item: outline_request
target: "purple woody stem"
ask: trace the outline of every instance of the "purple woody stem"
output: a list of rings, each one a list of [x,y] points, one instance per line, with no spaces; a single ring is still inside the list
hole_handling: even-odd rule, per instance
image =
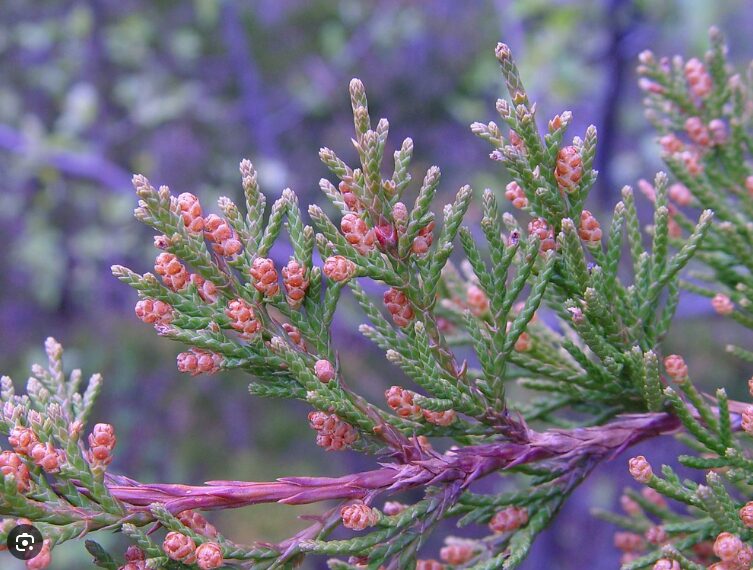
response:
[[[564,466],[586,459],[594,463],[617,454],[639,441],[676,431],[681,425],[676,416],[666,413],[625,415],[607,425],[567,430],[529,431],[526,442],[503,442],[469,446],[440,455],[435,453],[401,464],[386,464],[382,468],[336,478],[322,477],[290,477],[271,482],[212,481],[200,486],[173,484],[146,484],[115,476],[108,477],[108,487],[115,498],[134,507],[141,507],[162,502],[169,511],[176,513],[188,509],[216,509],[235,508],[261,503],[305,504],[335,499],[353,500],[384,492],[396,492],[423,486],[457,483],[464,489],[477,479],[498,470],[544,460]]]

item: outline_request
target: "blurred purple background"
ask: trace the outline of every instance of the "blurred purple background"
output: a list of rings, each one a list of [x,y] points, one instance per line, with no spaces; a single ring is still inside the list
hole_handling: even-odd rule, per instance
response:
[[[94,419],[112,421],[120,435],[115,470],[143,480],[195,482],[213,478],[265,479],[294,474],[338,474],[372,466],[372,459],[348,454],[324,455],[303,426],[306,408],[287,402],[259,401],[246,396],[247,378],[237,374],[192,378],[178,376],[173,360],[180,347],[157,337],[133,316],[135,294],[109,276],[113,262],[150,271],[153,254],[150,233],[130,217],[136,202],[129,183],[132,172],[144,173],[155,183],[200,195],[207,211],[219,196],[241,197],[237,162],[247,156],[256,164],[264,191],[273,198],[290,185],[304,205],[319,200],[317,181],[327,174],[316,155],[325,144],[353,160],[347,83],[355,75],[366,83],[373,116],[386,116],[391,122],[391,147],[408,135],[414,139],[416,176],[434,162],[443,169],[442,200],[464,183],[501,190],[507,181],[467,126],[474,120],[493,120],[494,100],[504,92],[492,50],[498,40],[510,43],[542,121],[567,108],[574,112],[573,136],[593,122],[599,130],[599,182],[589,205],[602,214],[612,208],[620,187],[661,169],[652,133],[643,119],[634,71],[637,54],[647,47],[660,54],[703,54],[708,26],[717,23],[729,37],[732,60],[744,64],[753,54],[749,41],[753,8],[746,0],[642,2],[613,0],[539,1],[256,0],[147,1],[143,0],[3,0],[0,4],[0,239],[5,244],[0,266],[0,370],[22,380],[48,334],[56,336],[67,348],[68,365],[105,373],[106,385]],[[611,526],[591,518],[589,508],[614,506],[623,487],[630,484],[623,457],[599,468],[564,508],[554,526],[541,536],[524,568],[609,568],[618,566]],[[705,301],[686,296],[668,346],[690,356],[691,370],[711,386],[727,385],[732,397],[744,398],[748,370],[724,355],[723,345],[742,333],[735,325],[710,319]],[[354,386],[377,401],[394,369],[354,331],[363,318],[352,303],[344,302],[336,323],[338,346]],[[213,519],[237,541],[282,539],[302,523],[295,516],[318,510],[272,506],[216,515]],[[641,450],[654,462],[671,461],[679,444],[666,437],[643,445]],[[58,549],[53,569],[85,565],[81,544]],[[426,557],[438,556],[439,535],[426,546]],[[471,210],[469,224],[479,219],[477,209]],[[310,561],[308,568],[323,567],[323,561]]]

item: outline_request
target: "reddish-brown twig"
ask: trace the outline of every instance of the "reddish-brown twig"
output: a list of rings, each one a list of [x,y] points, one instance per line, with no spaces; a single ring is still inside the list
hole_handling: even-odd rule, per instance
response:
[[[432,453],[423,458],[402,463],[388,463],[379,469],[337,477],[288,477],[269,482],[213,481],[199,486],[172,484],[147,484],[116,476],[109,476],[108,486],[114,497],[137,508],[161,502],[173,513],[189,509],[217,509],[234,508],[263,503],[303,504],[335,499],[361,499],[370,494],[402,491],[407,489],[458,482],[465,488],[477,479],[498,470],[545,460],[550,461],[553,469],[583,460],[596,462],[615,455],[639,441],[676,431],[681,424],[675,416],[667,413],[625,415],[606,425],[568,430],[529,431],[527,443],[502,442],[470,446],[453,450],[442,455]]]

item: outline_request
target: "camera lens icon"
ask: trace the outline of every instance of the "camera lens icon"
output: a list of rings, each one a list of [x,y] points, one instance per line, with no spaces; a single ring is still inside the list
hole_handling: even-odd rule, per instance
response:
[[[24,552],[32,548],[36,541],[34,536],[28,533],[23,532],[17,536],[15,542],[16,550],[20,552]]]
[[[42,548],[43,544],[43,538],[39,530],[35,527],[31,525],[18,525],[12,529],[8,536],[6,543],[9,552],[15,557],[22,560],[29,560],[38,555]]]

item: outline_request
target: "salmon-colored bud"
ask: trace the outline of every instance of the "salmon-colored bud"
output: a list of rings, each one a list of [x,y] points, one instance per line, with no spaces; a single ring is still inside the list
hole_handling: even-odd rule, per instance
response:
[[[489,311],[490,305],[489,299],[485,292],[477,285],[472,284],[467,287],[467,302],[469,310],[476,316],[483,316]]]
[[[454,410],[437,411],[427,410],[424,409],[422,412],[425,420],[432,424],[444,427],[451,425],[456,419],[456,414]]]
[[[666,531],[663,526],[659,525],[655,526],[652,526],[646,531],[645,536],[646,540],[650,543],[656,545],[661,545],[667,542],[669,537]]]
[[[582,159],[579,150],[574,146],[567,146],[560,149],[557,156],[555,172],[555,177],[560,188],[566,192],[570,193],[576,190],[581,180],[583,173]]]
[[[631,532],[616,532],[614,536],[614,543],[615,547],[625,552],[637,552],[643,550],[645,547],[645,543],[644,539],[641,535]]]
[[[690,117],[685,122],[685,130],[691,140],[697,145],[705,147],[710,145],[711,141],[710,135],[708,129],[699,117]]]
[[[682,356],[673,354],[668,356],[664,360],[664,365],[668,375],[671,378],[676,382],[682,382],[686,380],[688,376],[688,368]]]
[[[104,446],[111,450],[115,447],[117,440],[113,426],[105,423],[98,423],[93,428],[88,438],[89,444],[91,447],[100,446]]]
[[[733,565],[736,565],[736,568],[749,569],[753,563],[753,547],[746,544],[743,544],[736,558],[732,562]]]
[[[336,451],[343,450],[358,439],[358,432],[349,424],[343,421],[335,414],[329,414],[319,411],[313,411],[308,415],[310,427],[318,432],[316,440],[317,445],[324,448],[329,451]]]
[[[531,350],[533,346],[533,341],[529,334],[525,332],[522,332],[516,341],[513,348],[517,352],[527,352]]]
[[[728,532],[722,532],[717,537],[714,543],[714,554],[724,562],[730,562],[735,560],[743,547],[743,544],[739,537]]]
[[[89,435],[89,462],[94,466],[102,468],[108,466],[112,461],[112,451],[115,447],[117,440],[115,436],[115,429],[109,424],[96,424]]]
[[[659,143],[664,153],[672,155],[680,152],[684,150],[685,146],[676,135],[672,134],[668,134],[663,136],[659,139]]]
[[[156,235],[153,239],[154,246],[158,249],[164,250],[168,248],[171,244],[171,240],[167,236],[163,235]]]
[[[10,451],[3,451],[0,455],[0,474],[3,477],[10,475],[14,478],[18,491],[22,493],[28,491],[30,487],[30,474],[26,465],[19,455]]]
[[[536,218],[528,224],[528,233],[533,236],[534,235],[540,239],[540,252],[543,253],[547,251],[555,249],[556,243],[553,230],[543,218]]]
[[[649,482],[653,476],[653,472],[650,464],[644,456],[640,455],[629,459],[629,471],[632,477],[637,481],[644,484]]]
[[[658,94],[664,94],[667,90],[661,85],[644,77],[641,77],[638,82],[638,85],[640,89],[649,93]]]
[[[142,561],[146,560],[146,556],[143,550],[138,547],[134,545],[130,545],[127,549],[125,555],[125,561],[130,562]]]
[[[523,140],[520,136],[516,131],[511,129],[509,132],[509,139],[511,144],[519,153],[524,155],[527,154],[527,149]]]
[[[138,301],[135,307],[135,313],[139,319],[148,324],[153,324],[166,325],[171,323],[173,318],[173,311],[170,305],[162,301],[147,298]]]
[[[368,506],[364,503],[359,501],[355,503],[343,506],[340,512],[343,524],[347,528],[354,530],[360,531],[375,525],[378,523],[380,516],[378,511]]]
[[[102,469],[107,467],[112,462],[113,458],[111,450],[103,446],[91,447],[87,455],[89,463],[92,467],[96,467]]]
[[[523,190],[516,181],[511,181],[506,187],[505,196],[512,204],[516,208],[524,208],[528,206],[528,200]]]
[[[8,439],[9,443],[17,454],[29,456],[31,452],[31,450],[39,441],[35,433],[31,428],[20,426],[16,426],[11,431]]]
[[[196,561],[196,545],[190,537],[178,532],[172,531],[167,534],[163,542],[163,550],[169,558],[187,564],[194,564]]]
[[[176,203],[185,226],[192,232],[198,233],[203,230],[204,221],[202,215],[202,209],[197,197],[190,193],[182,193],[176,198]]]
[[[355,263],[340,255],[335,255],[327,258],[324,265],[323,272],[325,276],[334,281],[341,282],[348,280],[354,275],[356,268]]]
[[[399,386],[391,386],[385,393],[388,406],[400,417],[415,419],[421,416],[421,409],[418,405],[414,404],[413,392],[406,390]]]
[[[213,374],[219,371],[224,361],[223,355],[202,349],[192,348],[190,350],[179,354],[177,358],[177,365],[179,372],[188,373],[194,376],[202,373],[209,374]]]
[[[261,323],[257,320],[252,306],[242,299],[237,299],[229,303],[225,311],[226,316],[231,320],[230,326],[243,335],[247,336],[251,336],[257,333],[261,328]]]
[[[249,272],[253,280],[253,286],[260,292],[269,297],[274,296],[279,291],[278,276],[273,260],[269,258],[257,257],[253,262]]]
[[[195,532],[201,535],[209,538],[213,538],[217,536],[217,529],[211,524],[198,512],[191,510],[187,510],[175,515],[181,523]]]
[[[355,214],[350,213],[343,216],[341,223],[341,229],[343,234],[346,239],[357,251],[363,255],[367,254],[375,248],[376,237],[373,229],[369,229],[365,221]]]
[[[691,204],[692,200],[692,195],[689,189],[683,183],[675,183],[669,186],[668,191],[669,198],[679,206],[687,206]]]
[[[717,294],[711,301],[713,309],[720,315],[726,316],[730,314],[734,311],[734,304],[728,296],[723,294]]]
[[[397,232],[395,226],[386,219],[382,217],[374,229],[376,238],[382,250],[389,250],[394,248],[397,243]]]
[[[753,434],[753,406],[749,405],[742,410],[741,415],[741,427],[745,432],[749,434]]]
[[[698,176],[703,173],[704,167],[700,159],[700,155],[696,152],[690,151],[685,151],[680,153],[680,157],[688,174],[694,177]]]
[[[714,119],[710,122],[708,127],[710,131],[713,144],[718,145],[722,145],[727,141],[728,137],[727,129],[726,125],[722,120],[718,119]]]
[[[680,238],[682,235],[682,229],[675,219],[675,216],[670,213],[668,221],[668,235],[673,238]]]
[[[215,243],[220,243],[233,237],[234,233],[227,221],[215,214],[210,214],[205,218],[204,225],[205,236],[209,240]]]
[[[739,516],[745,526],[749,528],[753,528],[753,501],[747,503],[741,508],[739,512]]]
[[[408,220],[408,211],[406,205],[402,202],[396,202],[392,209],[392,215],[394,222],[398,225],[404,225]]]
[[[203,278],[203,277],[197,274],[190,274],[190,280],[196,287],[200,298],[206,303],[215,303],[218,297],[217,286],[212,282]]]
[[[37,554],[32,558],[26,561],[26,566],[27,570],[43,570],[49,567],[52,561],[51,552],[51,543],[49,539],[45,539],[41,548]]]
[[[212,542],[207,542],[202,544],[197,548],[195,553],[196,559],[196,563],[201,570],[212,570],[221,567],[224,562],[222,549],[219,544]]]
[[[645,499],[656,506],[660,508],[667,508],[668,505],[666,500],[659,492],[654,489],[649,487],[646,487],[641,490],[641,494],[643,497]]]
[[[286,333],[288,337],[294,345],[305,351],[305,344],[303,338],[299,329],[292,325],[288,323],[283,323],[282,326]]]
[[[510,506],[496,513],[489,522],[489,526],[492,531],[497,533],[510,532],[516,530],[528,522],[528,512],[525,508],[514,506]]]
[[[175,255],[167,252],[162,252],[157,257],[155,261],[155,272],[162,277],[163,281],[167,287],[175,291],[180,291],[187,285],[189,277],[188,272],[185,267],[178,259]]]
[[[455,566],[463,565],[472,559],[474,555],[474,549],[470,544],[462,543],[457,544],[451,544],[444,547],[440,550],[440,558],[449,564]]]
[[[31,457],[36,465],[40,466],[46,473],[59,473],[61,465],[65,462],[65,456],[63,451],[54,447],[52,443],[48,441],[47,443],[37,443],[31,450]]]
[[[344,181],[341,181],[338,187],[343,197],[343,200],[346,205],[348,209],[354,212],[359,212],[362,208],[357,198],[350,185]]]
[[[389,516],[393,516],[398,514],[404,511],[407,507],[406,505],[395,501],[386,501],[382,509],[385,515]]]
[[[640,505],[633,499],[626,495],[622,495],[620,498],[620,504],[624,512],[630,516],[636,516],[642,512]]]
[[[602,230],[598,221],[589,210],[583,210],[580,217],[580,223],[578,231],[579,236],[587,245],[594,246],[600,244],[602,237]]]
[[[550,133],[562,128],[564,123],[560,115],[555,115],[548,123],[548,129]]]
[[[656,203],[656,191],[653,185],[648,181],[644,179],[639,179],[638,183],[638,187],[642,194],[652,203]]]
[[[433,220],[420,229],[416,238],[414,239],[411,250],[417,255],[422,255],[427,253],[433,242],[433,231],[435,227],[435,223]]]
[[[384,303],[393,320],[398,327],[404,328],[408,326],[414,317],[414,313],[412,308],[410,302],[404,292],[393,287],[384,293]]]
[[[711,91],[713,86],[711,76],[706,70],[705,66],[701,61],[696,58],[692,58],[686,62],[684,69],[685,76],[690,90],[697,98],[705,98]]]
[[[314,371],[316,376],[321,382],[326,384],[332,380],[335,376],[335,369],[331,362],[324,359],[320,359],[316,361],[314,367]]]
[[[228,222],[215,214],[211,214],[204,219],[204,232],[205,236],[212,244],[212,248],[216,253],[225,257],[231,257],[241,252],[242,246]]]
[[[309,283],[306,266],[291,258],[287,264],[282,270],[283,284],[286,294],[286,299],[288,303],[292,308],[296,308],[300,307],[305,297]]]

